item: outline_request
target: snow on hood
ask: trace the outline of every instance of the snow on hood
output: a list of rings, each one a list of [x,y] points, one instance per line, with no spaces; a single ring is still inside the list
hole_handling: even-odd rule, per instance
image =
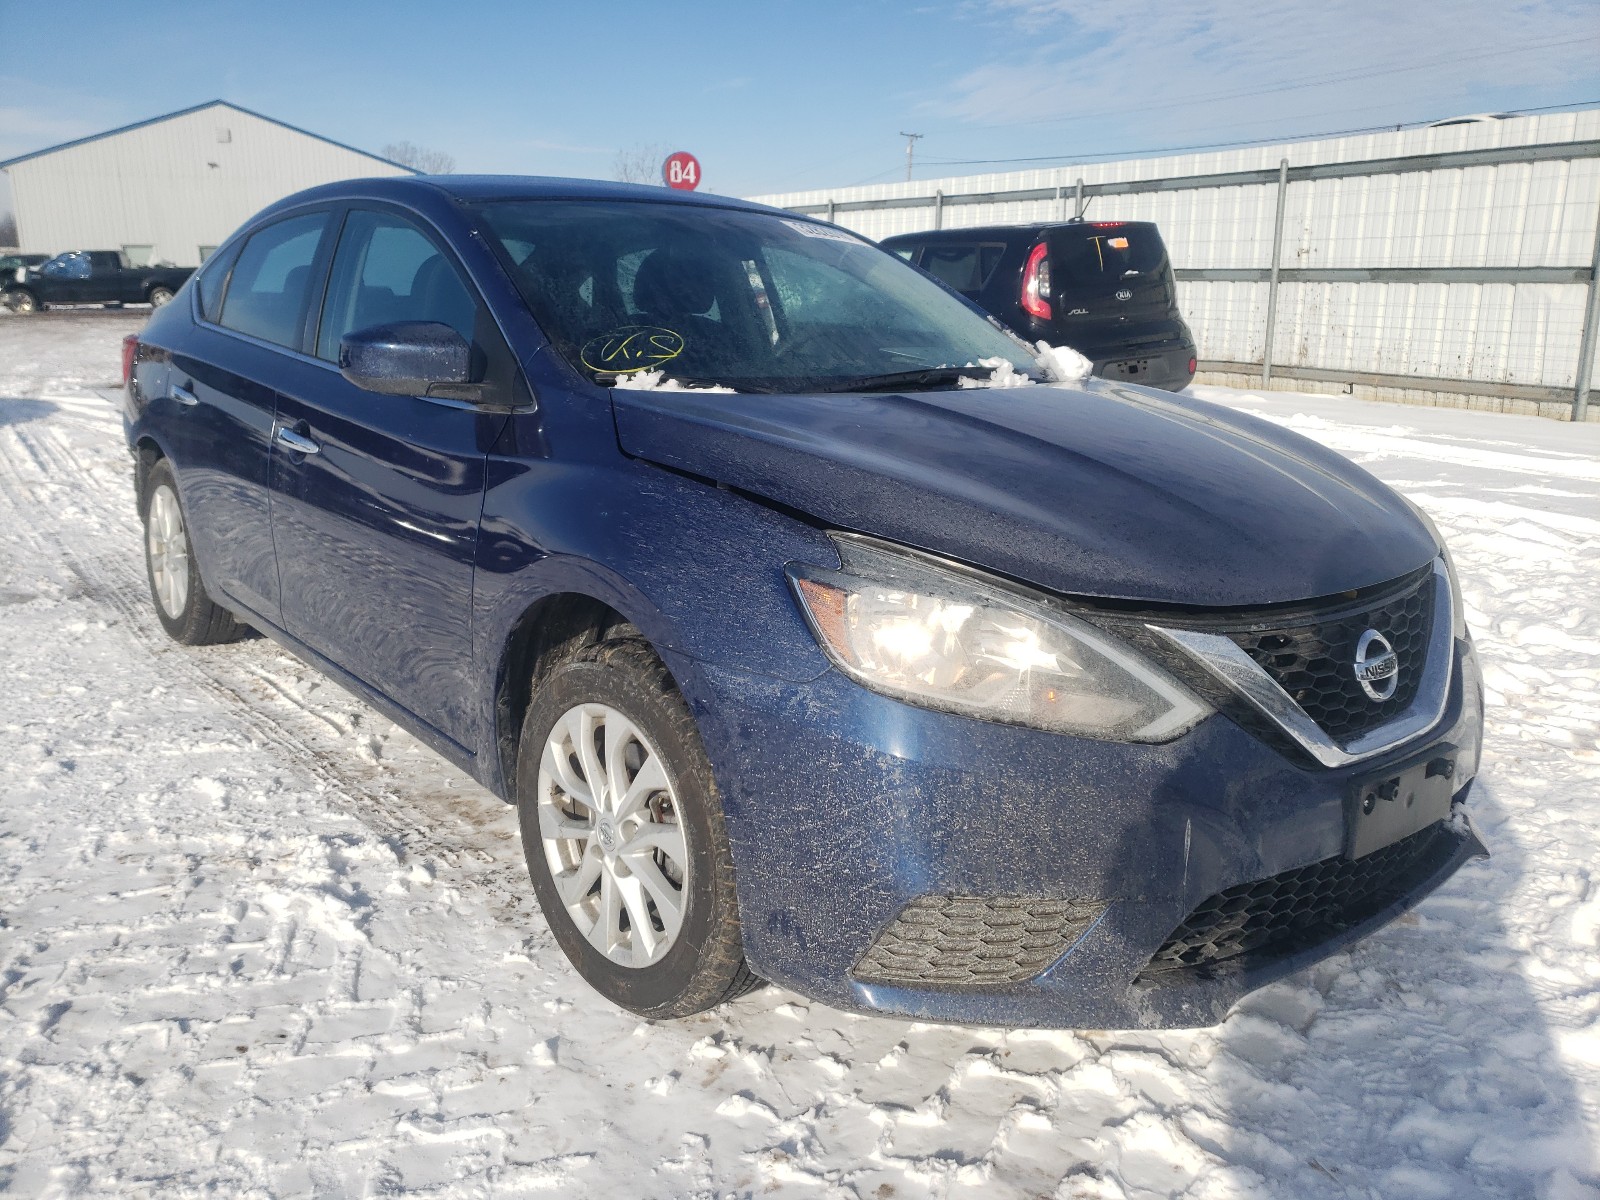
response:
[[[1046,374],[1046,382],[1076,384],[1091,377],[1093,368],[1092,362],[1074,349],[1064,346],[1052,346],[1042,340],[1035,345],[1037,357]],[[1009,360],[999,357],[979,359],[977,365],[991,369],[992,373],[988,379],[963,378],[958,382],[961,388],[1007,388],[1036,385],[1036,381],[1017,371]]]
[[[734,394],[736,390],[729,387],[717,385],[701,385],[689,386],[676,379],[667,378],[662,370],[649,370],[620,376],[612,386],[621,389],[647,391],[682,391],[705,392]]]

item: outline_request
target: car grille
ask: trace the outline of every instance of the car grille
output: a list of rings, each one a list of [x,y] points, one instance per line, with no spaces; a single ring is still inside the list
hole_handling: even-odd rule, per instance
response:
[[[862,982],[942,988],[985,987],[1026,981],[1054,962],[1088,929],[1105,909],[1103,902],[1039,897],[928,896],[911,900],[857,963],[851,974]]]
[[[1381,725],[1403,712],[1412,702],[1420,685],[1431,631],[1433,579],[1431,574],[1402,594],[1375,605],[1279,626],[1226,633],[1268,673],[1331,738],[1344,743]],[[1364,692],[1354,673],[1357,642],[1369,627],[1387,638],[1398,659],[1399,675],[1395,693],[1386,700],[1374,700]]]
[[[1334,857],[1266,879],[1229,888],[1205,900],[1174,931],[1153,956],[1141,979],[1174,970],[1205,967],[1265,949],[1283,955],[1327,939],[1364,921],[1403,896],[1435,866],[1435,850],[1443,830],[1437,824],[1356,860]]]

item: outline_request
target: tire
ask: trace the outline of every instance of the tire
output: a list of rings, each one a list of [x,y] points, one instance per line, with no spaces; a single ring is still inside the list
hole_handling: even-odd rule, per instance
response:
[[[146,294],[146,301],[154,308],[160,308],[172,300],[174,293],[172,289],[163,285],[157,285],[150,288]]]
[[[155,462],[142,489],[141,516],[145,530],[145,559],[152,600],[164,630],[177,642],[187,645],[219,644],[239,639],[245,629],[228,611],[212,601],[203,586],[187,531],[174,476],[166,459]]]
[[[548,673],[537,688],[521,730],[516,786],[523,845],[535,893],[557,943],[584,979],[611,1002],[647,1018],[677,1018],[703,1012],[762,984],[744,962],[732,866],[719,794],[693,719],[661,660],[642,639],[626,638],[583,647]],[[624,805],[616,805],[609,788],[586,804],[591,776],[618,780]],[[580,735],[588,731],[601,747],[583,756]]]
[[[44,305],[39,302],[37,296],[26,288],[8,289],[5,293],[5,302],[16,313],[20,315],[31,315],[44,310]]]

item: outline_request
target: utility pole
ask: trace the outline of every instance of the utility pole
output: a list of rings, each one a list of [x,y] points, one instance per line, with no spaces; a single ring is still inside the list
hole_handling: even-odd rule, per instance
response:
[[[925,135],[901,131],[900,136],[905,137],[907,141],[906,157],[907,155],[906,179],[909,183],[912,179],[914,156],[914,142]]]

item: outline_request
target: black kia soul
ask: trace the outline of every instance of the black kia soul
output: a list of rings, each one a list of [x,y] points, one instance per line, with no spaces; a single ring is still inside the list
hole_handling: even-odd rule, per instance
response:
[[[1148,222],[1077,222],[977,227],[902,235],[884,239],[880,244],[946,283],[1030,341],[1069,346],[1094,362],[1094,375],[1177,391],[1190,384],[1196,369],[1196,344],[1177,307],[1174,274],[1157,226]]]

